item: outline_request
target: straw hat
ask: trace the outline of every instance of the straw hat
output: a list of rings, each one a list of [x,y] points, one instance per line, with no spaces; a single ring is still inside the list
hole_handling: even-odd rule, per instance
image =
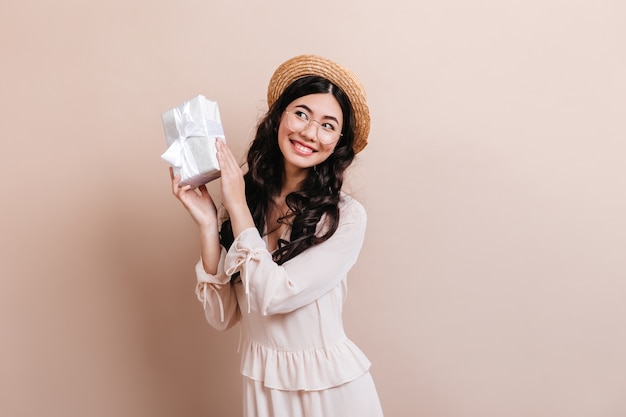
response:
[[[269,82],[267,95],[269,107],[273,105],[286,88],[298,79],[307,76],[319,76],[327,79],[337,86],[348,96],[354,112],[356,124],[354,130],[355,135],[353,149],[356,154],[366,147],[370,128],[370,115],[368,106],[366,102],[366,93],[360,81],[353,72],[326,58],[314,55],[300,55],[286,61],[277,68]]]

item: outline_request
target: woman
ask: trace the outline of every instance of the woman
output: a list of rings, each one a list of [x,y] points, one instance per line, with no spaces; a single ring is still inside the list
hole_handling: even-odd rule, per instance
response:
[[[359,81],[350,71],[320,56],[306,55],[290,59],[276,70],[268,86],[269,111],[260,123],[247,155],[248,171],[244,174],[227,145],[219,140],[217,145],[221,176],[222,201],[229,218],[219,227],[216,207],[204,186],[197,192],[188,186],[179,186],[179,176],[172,178],[173,193],[183,204],[199,227],[201,240],[201,259],[196,266],[198,299],[203,303],[207,320],[217,329],[227,329],[241,321],[245,335],[241,368],[243,377],[244,415],[248,417],[287,417],[382,416],[381,406],[369,371],[370,361],[345,335],[342,322],[342,308],[346,293],[347,272],[358,259],[366,227],[366,214],[361,204],[341,191],[345,171],[359,151],[366,147],[370,119],[364,91]]]

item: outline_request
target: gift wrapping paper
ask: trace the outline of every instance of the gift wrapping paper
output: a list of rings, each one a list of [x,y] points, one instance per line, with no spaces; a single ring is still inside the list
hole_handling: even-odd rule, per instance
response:
[[[220,170],[216,154],[216,138],[225,139],[217,102],[208,99],[201,94],[161,114],[168,148],[160,157],[172,166],[175,175],[180,174],[181,178],[180,185],[190,185],[194,188],[212,181],[220,176]]]

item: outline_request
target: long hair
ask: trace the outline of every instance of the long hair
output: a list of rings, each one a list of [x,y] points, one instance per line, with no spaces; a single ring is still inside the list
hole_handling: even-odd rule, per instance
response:
[[[275,262],[282,264],[305,250],[330,238],[336,232],[339,222],[339,200],[345,172],[354,159],[353,143],[354,139],[354,116],[350,102],[344,92],[325,78],[314,76],[309,76],[295,80],[282,94],[259,123],[255,137],[248,150],[247,159],[248,170],[244,176],[246,199],[257,229],[263,235],[268,211],[273,203],[273,198],[279,194],[283,183],[283,157],[278,144],[278,130],[282,115],[287,106],[299,97],[320,93],[330,93],[336,98],[342,110],[344,122],[341,136],[332,154],[322,163],[310,169],[299,190],[288,194],[285,201],[292,214],[288,217],[291,222],[291,242],[279,241],[279,248],[272,254]],[[221,243],[228,249],[234,240],[230,219],[223,223],[220,233]],[[319,231],[315,229],[324,215],[324,225]]]

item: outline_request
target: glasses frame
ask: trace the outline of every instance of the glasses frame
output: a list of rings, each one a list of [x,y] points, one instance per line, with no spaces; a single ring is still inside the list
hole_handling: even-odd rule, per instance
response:
[[[318,121],[312,118],[309,118],[304,125],[303,128],[298,131],[292,128],[289,122],[290,115],[299,119],[303,121],[294,111],[284,110],[284,113],[286,113],[286,123],[288,128],[293,132],[300,133],[304,131],[309,128],[310,124],[313,122],[317,123],[317,128],[315,131],[315,135],[318,140],[323,144],[328,145],[335,143],[339,141],[343,135],[340,131],[338,137],[331,141],[326,141],[321,139],[319,134],[319,130],[322,124]],[[301,111],[306,114],[307,113],[301,110],[297,111]]]

